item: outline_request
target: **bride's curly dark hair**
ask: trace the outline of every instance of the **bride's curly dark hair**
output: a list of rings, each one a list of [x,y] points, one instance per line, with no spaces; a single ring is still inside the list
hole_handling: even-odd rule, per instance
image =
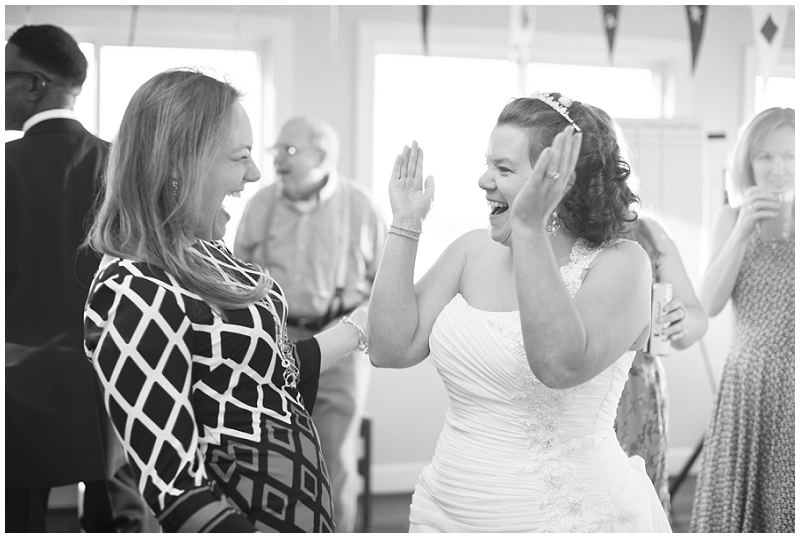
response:
[[[628,187],[627,180],[630,175],[630,167],[622,158],[610,117],[600,108],[563,98],[560,93],[548,93],[552,99],[565,105],[567,113],[583,133],[576,169],[576,176],[573,186],[563,198],[557,210],[558,216],[565,230],[571,235],[584,238],[594,245],[598,245],[618,237],[627,231],[638,216],[630,207],[638,201],[638,196]],[[547,103],[538,98],[514,98],[505,107],[498,118],[497,125],[508,125],[519,128],[528,135],[530,161],[532,166],[545,148],[551,145],[556,135],[569,125],[568,120]]]

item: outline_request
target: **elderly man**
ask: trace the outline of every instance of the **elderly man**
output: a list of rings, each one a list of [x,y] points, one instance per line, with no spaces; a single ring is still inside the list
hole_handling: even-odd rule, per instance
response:
[[[288,331],[291,339],[305,338],[334,323],[359,305],[367,303],[382,251],[386,233],[385,223],[369,194],[357,182],[336,173],[339,146],[337,133],[324,121],[306,117],[297,117],[288,121],[281,130],[273,149],[277,181],[256,193],[246,207],[235,241],[235,252],[241,259],[261,265],[282,285],[289,305]],[[357,467],[359,430],[365,402],[370,368],[368,360],[361,352],[355,352],[321,374],[313,417],[319,431],[323,454],[330,474],[334,493],[334,517],[337,532],[354,532],[359,490]]]
[[[81,526],[86,532],[153,531],[159,528],[137,491],[118,441],[111,430],[94,373],[83,349],[83,311],[89,285],[100,261],[97,255],[81,247],[107,154],[107,144],[86,131],[72,111],[86,77],[87,61],[73,38],[62,29],[51,25],[23,26],[11,36],[5,48],[5,129],[25,131],[23,138],[6,143],[6,477],[6,532],[44,532],[50,488],[84,482]]]

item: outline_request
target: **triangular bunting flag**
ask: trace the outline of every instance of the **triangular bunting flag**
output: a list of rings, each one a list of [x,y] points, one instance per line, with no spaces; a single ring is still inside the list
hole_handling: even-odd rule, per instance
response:
[[[613,64],[613,51],[615,35],[618,24],[619,10],[619,6],[601,6],[602,10],[603,21],[608,42],[609,58]]]
[[[707,14],[708,6],[685,6],[689,22],[692,53],[692,72],[694,72],[697,60],[698,53],[703,34]]]
[[[752,6],[751,8],[757,56],[757,73],[766,79],[772,75],[782,47],[788,21],[789,5],[775,6]]]
[[[422,5],[421,8],[422,35],[423,39],[423,52],[426,57],[428,54],[428,25],[430,10],[430,5]]]

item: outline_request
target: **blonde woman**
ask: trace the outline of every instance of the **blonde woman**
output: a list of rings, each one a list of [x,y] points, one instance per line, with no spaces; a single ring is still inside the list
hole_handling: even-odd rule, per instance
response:
[[[703,462],[696,488],[691,527],[694,532],[795,532],[795,240],[794,205],[789,211],[789,238],[775,242],[763,236],[762,226],[778,216],[780,204],[776,190],[795,192],[795,111],[790,108],[770,108],[760,113],[743,129],[732,155],[727,187],[729,202],[718,214],[712,241],[712,255],[699,289],[701,302],[710,316],[716,316],[731,300],[733,316],[733,337],[703,443]]]
[[[222,205],[225,196],[238,196],[246,184],[261,177],[251,157],[253,142],[250,122],[234,87],[195,71],[177,70],[158,74],[138,89],[127,108],[111,152],[102,204],[89,236],[89,244],[104,256],[90,292],[85,315],[85,345],[104,390],[104,401],[144,496],[166,532],[254,532],[331,532],[333,527],[330,484],[311,415],[320,371],[351,350],[366,347],[366,310],[358,310],[340,324],[309,339],[292,342],[287,338],[286,321],[289,311],[280,286],[258,267],[236,259],[221,240],[229,217]]]

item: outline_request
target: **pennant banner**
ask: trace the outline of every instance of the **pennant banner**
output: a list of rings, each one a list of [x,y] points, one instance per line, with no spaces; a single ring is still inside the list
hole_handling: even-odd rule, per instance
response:
[[[428,25],[430,10],[430,5],[422,5],[421,8],[422,35],[423,41],[423,52],[426,57],[428,54]]]
[[[685,6],[689,22],[692,54],[692,72],[694,72],[698,55],[700,44],[702,40],[707,13],[708,6]]]
[[[613,62],[613,51],[615,35],[618,24],[619,10],[620,6],[601,6],[604,25],[608,43],[609,59]]]
[[[786,27],[788,23],[789,5],[777,6],[758,6],[752,5],[752,18],[757,56],[757,73],[766,79],[772,75],[780,54],[785,35]]]

